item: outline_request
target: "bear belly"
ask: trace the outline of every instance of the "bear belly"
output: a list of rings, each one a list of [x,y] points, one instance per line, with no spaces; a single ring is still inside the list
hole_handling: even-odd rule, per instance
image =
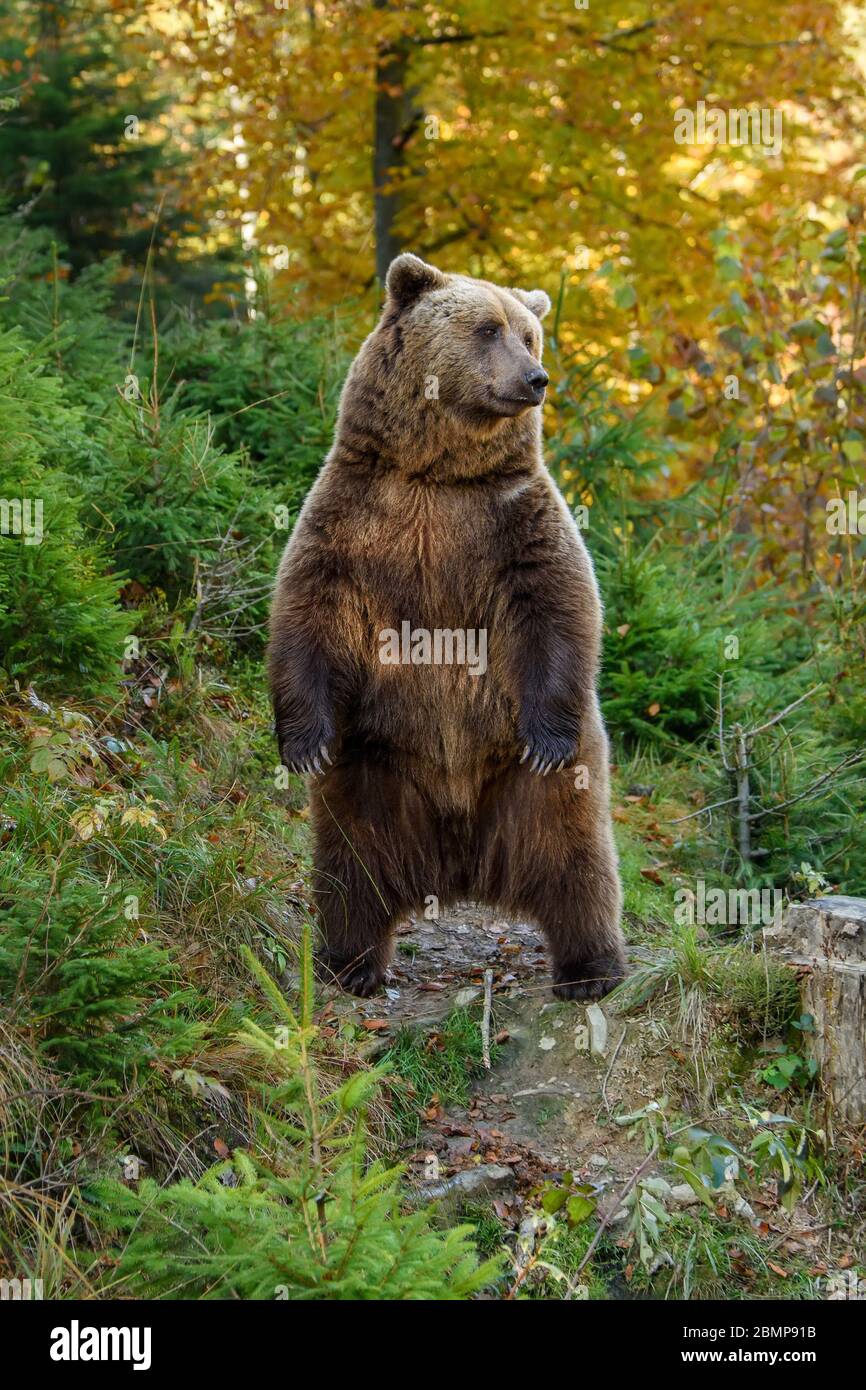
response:
[[[453,801],[444,783],[453,784],[454,804],[464,807],[471,788],[479,788],[484,779],[516,754],[516,712],[508,695],[491,669],[473,676],[469,666],[401,663],[379,665],[379,669],[370,671],[366,687],[354,711],[349,711],[346,734],[359,751],[366,746],[373,755],[387,760],[395,769],[411,774],[414,781],[437,781],[447,802]]]

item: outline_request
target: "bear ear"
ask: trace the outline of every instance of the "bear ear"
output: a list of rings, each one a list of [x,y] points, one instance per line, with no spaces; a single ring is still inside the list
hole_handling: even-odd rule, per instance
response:
[[[538,318],[542,320],[551,308],[551,300],[544,290],[525,291],[520,289],[512,289],[512,292],[518,300]]]
[[[433,289],[442,287],[447,283],[445,275],[436,268],[410,253],[404,253],[395,258],[388,269],[386,280],[386,287],[389,297],[401,308],[407,307],[423,294]]]

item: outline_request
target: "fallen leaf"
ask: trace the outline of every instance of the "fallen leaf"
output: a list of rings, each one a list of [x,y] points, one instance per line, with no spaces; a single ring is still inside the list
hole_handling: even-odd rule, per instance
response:
[[[640,869],[640,875],[655,884],[662,886],[664,881],[658,869],[653,866],[647,866]]]

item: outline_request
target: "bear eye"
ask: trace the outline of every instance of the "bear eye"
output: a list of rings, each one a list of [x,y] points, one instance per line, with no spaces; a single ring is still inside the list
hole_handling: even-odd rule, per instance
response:
[[[533,350],[534,346],[534,341],[533,337],[531,333],[527,333],[524,338],[525,345],[529,350]]]
[[[491,321],[481,325],[479,331],[480,335],[485,338],[490,339],[494,338],[499,335],[501,326],[495,322]]]

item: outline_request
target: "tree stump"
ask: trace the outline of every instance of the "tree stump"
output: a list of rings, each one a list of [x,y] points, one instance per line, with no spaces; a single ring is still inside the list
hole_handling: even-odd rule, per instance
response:
[[[764,937],[767,948],[802,970],[803,1011],[814,1018],[814,1032],[806,1035],[811,1054],[818,1063],[831,1115],[842,1122],[859,1123],[866,1121],[866,899],[831,895],[790,906],[782,924],[765,927]]]

